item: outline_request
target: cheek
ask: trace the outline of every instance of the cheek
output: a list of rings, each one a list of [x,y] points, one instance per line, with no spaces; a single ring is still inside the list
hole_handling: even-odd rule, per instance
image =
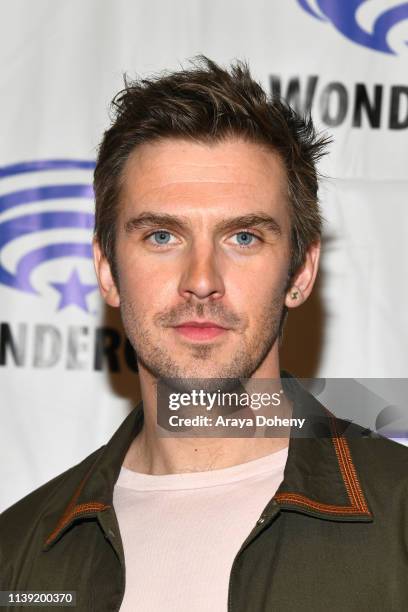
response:
[[[129,303],[140,313],[150,313],[162,310],[170,304],[174,302],[174,298],[176,291],[175,277],[169,273],[163,266],[143,266],[139,260],[138,263],[133,262],[124,268],[121,268],[120,281],[120,293],[121,301]]]
[[[227,269],[228,284],[229,290],[238,296],[247,295],[249,300],[255,296],[259,296],[263,295],[269,297],[280,293],[286,284],[287,277],[289,270],[290,262],[289,250],[283,249],[271,251],[266,255],[254,258],[245,266],[241,266],[229,265]]]
[[[245,313],[251,318],[256,320],[259,314],[264,311],[268,304],[283,302],[285,293],[286,281],[287,275],[282,272],[278,275],[270,269],[259,275],[253,274],[246,276],[240,275],[235,282],[230,277],[226,292],[226,296],[230,304],[239,312]]]

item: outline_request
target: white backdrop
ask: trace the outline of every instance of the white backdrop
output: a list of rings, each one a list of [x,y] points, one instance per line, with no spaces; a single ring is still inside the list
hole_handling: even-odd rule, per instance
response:
[[[122,74],[136,75],[177,68],[188,58],[201,52],[223,64],[235,58],[248,59],[255,76],[269,89],[287,96],[302,111],[310,106],[317,125],[333,134],[334,144],[321,169],[328,177],[322,185],[321,198],[326,223],[321,278],[314,297],[289,320],[283,362],[295,375],[331,377],[407,377],[407,286],[406,279],[408,214],[407,209],[408,89],[407,74],[408,6],[397,0],[218,0],[3,0],[0,9],[0,384],[1,417],[0,511],[105,442],[139,397],[137,375],[115,313],[105,311],[98,296],[90,256],[93,204],[90,186],[97,145],[107,124],[110,98],[123,86]]]

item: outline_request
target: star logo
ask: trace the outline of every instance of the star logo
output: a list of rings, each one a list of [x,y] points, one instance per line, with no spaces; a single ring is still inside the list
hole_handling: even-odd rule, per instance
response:
[[[61,310],[71,305],[75,305],[86,312],[90,312],[86,300],[87,295],[92,292],[97,288],[97,284],[86,284],[82,282],[76,269],[74,267],[69,278],[65,283],[55,282],[50,283],[54,289],[56,289],[60,294],[60,299],[57,310]]]

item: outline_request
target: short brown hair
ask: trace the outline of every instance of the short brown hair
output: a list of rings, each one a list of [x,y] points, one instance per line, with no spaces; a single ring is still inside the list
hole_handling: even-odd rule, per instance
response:
[[[95,236],[110,264],[114,278],[118,281],[115,259],[115,242],[117,211],[124,166],[131,153],[138,145],[169,137],[205,142],[216,142],[231,136],[236,136],[268,146],[279,154],[286,170],[292,227],[292,253],[288,280],[304,262],[307,247],[321,238],[322,222],[317,196],[318,182],[316,162],[324,154],[329,138],[317,135],[310,116],[302,118],[280,98],[269,98],[259,83],[254,81],[245,62],[235,61],[227,71],[203,55],[192,60],[190,69],[164,73],[149,79],[142,79],[130,82],[125,78],[125,88],[116,95],[112,102],[114,116],[112,125],[105,133],[99,149],[94,176],[94,186],[96,205]]]

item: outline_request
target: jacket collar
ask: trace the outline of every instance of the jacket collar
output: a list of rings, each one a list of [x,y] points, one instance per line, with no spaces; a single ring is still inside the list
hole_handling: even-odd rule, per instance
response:
[[[282,372],[282,383],[292,399],[294,407],[293,417],[306,417],[306,428],[301,437],[291,437],[289,441],[288,457],[282,482],[264,513],[278,504],[281,509],[294,510],[306,514],[336,521],[372,521],[372,514],[369,509],[356,467],[353,462],[345,431],[345,422],[336,418],[328,411],[287,372]],[[94,453],[94,461],[79,483],[74,486],[67,486],[57,504],[58,510],[51,514],[52,520],[47,521],[48,532],[42,548],[47,551],[67,530],[75,522],[83,518],[89,518],[113,507],[113,490],[129,446],[143,426],[143,407],[141,402],[125,419],[106,445]],[[363,435],[353,425],[352,436]]]
[[[286,372],[281,372],[282,384],[293,402],[293,418],[305,417],[305,427],[299,435],[290,437],[287,462],[285,467],[284,478],[272,500],[272,506],[277,504],[283,509],[294,510],[327,519],[346,521],[372,521],[373,517],[366,500],[357,470],[352,458],[349,441],[367,436],[367,431],[358,425],[337,418],[328,410],[293,377]]]
[[[143,406],[140,402],[124,420],[108,442],[93,454],[94,458],[81,480],[72,484],[68,481],[65,488],[57,491],[61,494],[57,502],[54,498],[50,503],[58,508],[57,512],[52,512],[46,521],[47,535],[43,544],[43,550],[48,550],[68,529],[72,524],[81,519],[95,517],[100,513],[113,507],[113,490],[128,449],[131,443],[141,430],[143,423]],[[72,468],[73,473],[79,471],[81,464]],[[91,454],[84,462],[88,462]]]

